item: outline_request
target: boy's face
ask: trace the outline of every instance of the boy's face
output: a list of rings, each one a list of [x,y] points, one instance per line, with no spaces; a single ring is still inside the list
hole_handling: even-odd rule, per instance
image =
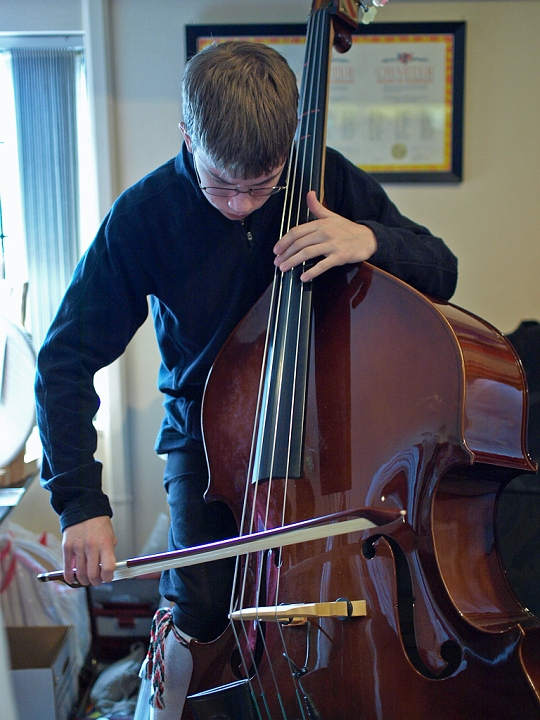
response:
[[[285,164],[284,162],[270,173],[254,179],[244,180],[233,177],[214,168],[210,162],[200,151],[196,150],[193,154],[195,167],[198,175],[200,186],[207,200],[226,217],[231,220],[242,221],[265,203],[270,195],[261,196],[249,194],[248,190],[254,190],[256,194],[260,189],[269,189],[277,185]],[[207,187],[212,189],[216,188],[241,191],[230,197],[223,197],[204,191]]]
[[[286,161],[284,161],[271,172],[254,179],[247,180],[236,178],[214,167],[204,153],[199,150],[194,150],[189,136],[181,122],[180,127],[184,136],[187,148],[193,155],[195,168],[198,176],[199,184],[207,200],[226,217],[231,220],[242,221],[265,203],[270,195],[259,196],[250,194],[247,190],[258,190],[264,188],[271,188],[277,185]],[[230,197],[224,197],[207,192],[203,188],[220,188],[241,191]]]

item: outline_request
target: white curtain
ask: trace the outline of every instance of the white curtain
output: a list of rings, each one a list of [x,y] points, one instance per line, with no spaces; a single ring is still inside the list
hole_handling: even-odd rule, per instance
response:
[[[11,49],[23,215],[28,263],[28,318],[35,346],[39,347],[54,316],[77,262],[79,254],[79,217],[80,213],[77,120],[77,87],[83,58],[82,50],[69,48],[15,48]]]

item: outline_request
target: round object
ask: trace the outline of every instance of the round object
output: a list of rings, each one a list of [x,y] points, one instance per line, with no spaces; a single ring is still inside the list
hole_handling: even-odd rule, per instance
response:
[[[4,316],[0,315],[0,468],[8,466],[22,451],[35,423],[34,380],[35,376],[36,356],[29,334],[22,327],[17,325]]]

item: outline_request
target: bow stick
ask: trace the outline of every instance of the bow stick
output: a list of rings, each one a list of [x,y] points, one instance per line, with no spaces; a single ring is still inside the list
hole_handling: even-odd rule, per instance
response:
[[[142,575],[256,552],[364,530],[403,519],[406,511],[369,508],[361,508],[337,513],[225,540],[174,551],[128,559],[116,564],[112,581],[135,577]],[[60,581],[73,587],[81,587],[80,582],[66,583],[62,570],[40,573],[37,578],[42,582]]]

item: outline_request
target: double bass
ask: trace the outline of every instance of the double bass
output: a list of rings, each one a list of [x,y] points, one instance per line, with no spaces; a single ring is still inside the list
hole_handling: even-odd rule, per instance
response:
[[[238,559],[229,630],[211,644],[193,642],[194,672],[183,720],[217,718],[279,720],[433,720],[532,720],[540,717],[540,621],[518,602],[507,582],[495,539],[497,498],[505,484],[518,474],[535,471],[526,449],[527,390],[521,362],[501,333],[481,319],[449,303],[433,300],[367,263],[331,269],[308,285],[300,282],[301,267],[281,274],[227,341],[211,371],[203,398],[203,430],[210,471],[207,499],[225,501],[235,513],[242,537],[273,529],[294,527],[315,518],[333,519],[343,515],[381,513],[368,528],[248,553]],[[290,164],[283,230],[310,219],[304,198],[308,190],[323,191],[325,118],[331,49],[347,50],[359,2],[314,2],[308,24],[299,127]]]

